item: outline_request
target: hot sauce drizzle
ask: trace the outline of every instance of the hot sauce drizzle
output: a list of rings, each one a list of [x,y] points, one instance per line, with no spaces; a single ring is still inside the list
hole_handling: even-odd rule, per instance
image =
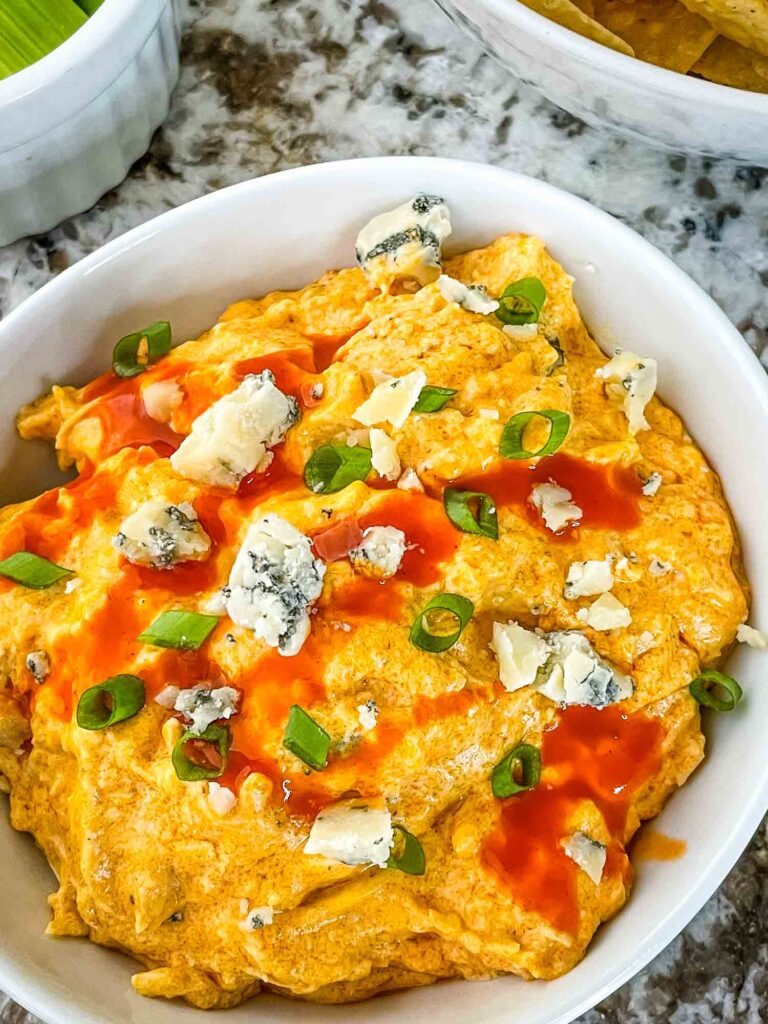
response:
[[[579,868],[565,853],[561,844],[575,829],[573,817],[581,801],[592,801],[603,815],[612,837],[606,869],[607,874],[618,874],[629,867],[623,847],[627,813],[633,795],[660,770],[663,729],[659,721],[640,712],[628,715],[615,706],[600,710],[584,707],[570,707],[559,713],[557,726],[544,733],[541,750],[544,773],[538,788],[501,801],[498,825],[485,841],[481,855],[484,866],[510,891],[525,910],[541,915],[557,929],[574,934],[579,928],[577,885]]]
[[[312,393],[312,388],[321,380],[316,370],[313,353],[309,348],[282,350],[240,362],[234,367],[234,376],[241,380],[246,376],[252,374],[259,374],[265,370],[269,370],[274,375],[276,386],[283,392],[296,398],[302,408],[318,404]]]
[[[451,482],[451,487],[489,493],[500,507],[517,506],[523,510],[528,520],[545,531],[551,539],[577,539],[579,527],[629,530],[640,522],[638,501],[643,483],[631,468],[614,464],[592,463],[564,453],[557,454],[537,460],[499,460],[486,470]],[[569,490],[573,501],[584,512],[579,524],[567,527],[557,536],[547,530],[539,513],[530,500],[531,491],[537,484],[551,481]]]
[[[345,557],[370,526],[393,526],[404,531],[408,547],[395,581],[358,577],[335,589],[328,602],[319,604],[313,631],[299,655],[288,659],[271,650],[233,681],[203,652],[162,651],[142,660],[137,636],[163,606],[222,584],[215,549],[234,538],[235,528],[262,500],[302,485],[278,450],[268,470],[245,476],[235,496],[215,493],[196,499],[199,514],[215,548],[207,562],[181,565],[170,571],[123,564],[102,605],[55,660],[50,685],[64,718],[71,715],[73,698],[88,685],[129,668],[138,658],[150,701],[167,682],[182,687],[205,681],[215,685],[235,685],[241,692],[241,709],[232,721],[233,747],[221,783],[236,790],[253,771],[272,781],[272,802],[285,805],[291,815],[310,818],[345,791],[374,795],[378,768],[414,724],[422,729],[494,695],[467,690],[417,700],[412,708],[394,711],[348,749],[335,750],[322,777],[286,771],[275,756],[292,703],[308,709],[327,698],[323,672],[332,653],[350,634],[333,629],[333,620],[363,620],[398,621],[404,604],[399,581],[422,587],[437,583],[460,538],[437,498],[392,489],[384,494],[371,512],[314,535],[315,549],[329,560]],[[537,790],[503,804],[499,829],[487,841],[483,856],[490,869],[524,890],[523,897],[559,927],[574,928],[576,868],[560,848],[570,812],[580,799],[593,799],[601,808],[618,843],[631,790],[648,776],[635,740],[640,721],[588,709],[570,709],[544,740],[544,760],[550,774]],[[636,522],[640,483],[630,470],[593,465],[563,454],[533,463],[499,462],[487,471],[453,485],[490,492],[499,505],[520,504],[535,523],[539,517],[528,501],[532,486],[549,478],[569,489],[584,512],[583,525],[627,528]],[[151,380],[175,379],[184,392],[185,426],[247,375],[270,369],[280,389],[296,398],[304,409],[316,404],[319,376],[350,336],[308,336],[314,347],[278,351],[235,364],[229,385],[208,368],[168,364],[153,368]],[[140,448],[135,459],[146,462],[157,456],[140,445],[150,444],[158,455],[168,455],[184,437],[148,416],[140,393],[147,379],[121,380],[108,373],[84,389],[85,415],[97,415],[103,427],[103,456],[126,446]],[[53,559],[67,546],[73,525],[82,526],[114,502],[116,482],[97,473],[40,498],[4,540]],[[59,515],[67,492],[71,506],[66,516]],[[631,762],[642,777],[638,782],[627,767]],[[655,722],[644,719],[646,728],[659,729]],[[561,892],[553,904],[550,892]]]

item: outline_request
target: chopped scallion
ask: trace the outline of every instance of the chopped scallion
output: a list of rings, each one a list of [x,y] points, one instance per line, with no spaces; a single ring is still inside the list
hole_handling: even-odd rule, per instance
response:
[[[156,362],[170,351],[172,336],[170,323],[166,321],[157,321],[140,331],[129,334],[118,341],[113,350],[113,368],[116,375],[123,378],[133,377],[145,371],[149,365]]]
[[[499,298],[499,307],[495,315],[504,323],[510,325],[523,325],[538,322],[542,308],[547,298],[545,287],[538,277],[527,277],[507,285]]]
[[[283,747],[295,755],[309,767],[318,772],[326,767],[330,745],[330,737],[326,731],[298,705],[293,705],[290,710],[288,720],[283,738]]]
[[[462,596],[450,593],[442,593],[433,597],[415,619],[410,632],[410,641],[420,649],[433,653],[441,653],[449,649],[456,643],[472,616],[474,609],[473,602]],[[441,621],[439,626],[434,622],[438,617]]]
[[[407,874],[418,876],[424,875],[426,870],[426,857],[421,843],[415,836],[400,825],[394,825],[395,843],[391,854],[387,862],[387,866]]]
[[[500,453],[504,458],[516,460],[548,456],[554,454],[560,447],[568,434],[570,426],[570,415],[559,410],[546,409],[516,413],[507,423],[502,433],[499,449]],[[549,437],[543,446],[536,451],[528,451],[523,445],[523,436],[525,429],[535,416],[549,421],[550,425]]]
[[[305,465],[304,476],[306,485],[312,492],[326,494],[338,492],[353,482],[365,480],[371,470],[371,449],[359,446],[324,444],[314,451]]]
[[[79,699],[76,711],[76,720],[79,727],[88,730],[100,730],[135,716],[145,706],[145,688],[143,680],[137,676],[129,674],[121,674],[109,678],[103,682],[84,691]]]
[[[219,621],[219,616],[180,610],[170,610],[161,613],[148,628],[139,635],[138,641],[152,646],[185,650],[194,650],[199,648],[208,637]]]
[[[448,488],[444,492],[443,497],[446,513],[451,521],[463,532],[484,535],[494,540],[498,540],[498,520],[495,502],[491,496],[483,492],[461,490]]]
[[[412,411],[416,413],[433,413],[441,410],[447,403],[457,392],[455,389],[426,385],[421,390]]]
[[[541,757],[538,747],[523,742],[514,748],[494,767],[491,777],[491,785],[494,796],[502,799],[534,788],[539,784],[541,773]]]
[[[743,697],[743,690],[737,681],[732,677],[714,669],[705,669],[689,685],[689,692],[699,704],[710,708],[718,712],[728,712],[734,709]],[[717,696],[718,690],[723,696]]]
[[[191,730],[185,731],[174,746],[171,759],[178,778],[184,781],[199,781],[219,778],[224,772],[232,740],[229,728],[224,724],[211,723],[201,734]]]
[[[22,551],[13,554],[0,562],[0,575],[29,588],[36,589],[46,589],[61,580],[74,575],[73,571],[56,564],[31,552]]]

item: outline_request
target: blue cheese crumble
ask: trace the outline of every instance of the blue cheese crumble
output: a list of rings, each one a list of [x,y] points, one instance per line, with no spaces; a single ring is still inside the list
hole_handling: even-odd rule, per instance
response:
[[[594,372],[596,377],[606,382],[606,393],[621,400],[628,423],[630,433],[634,435],[640,431],[649,428],[644,412],[646,406],[654,395],[657,383],[657,363],[654,359],[637,357],[633,352],[619,350],[609,362]]]
[[[234,489],[249,472],[266,470],[273,458],[272,448],[283,440],[287,431],[299,420],[299,409],[296,400],[277,389],[273,373],[266,369],[260,374],[247,376],[235,391],[218,400],[194,421],[191,432],[170,458],[173,469],[183,477],[211,485]]]
[[[201,733],[215,721],[230,719],[237,710],[240,698],[239,692],[232,687],[211,687],[203,683],[189,688],[181,689],[172,685],[166,686],[155,698],[156,703],[170,710],[174,710],[182,714],[189,724],[190,730],[196,733]]]
[[[240,926],[244,931],[255,931],[273,924],[275,911],[269,906],[262,906],[249,909],[247,901],[243,900],[241,903],[241,913],[245,915],[244,919],[241,921]]]
[[[279,515],[269,513],[250,526],[231,571],[225,600],[227,614],[237,624],[251,630],[257,637],[284,655],[291,656],[299,652],[310,630],[309,612],[313,603],[319,598],[326,569],[325,564],[313,555],[309,539]]]
[[[28,653],[25,658],[25,665],[37,683],[42,684],[51,672],[51,663],[49,655],[43,650],[35,650]]]
[[[484,286],[474,285],[469,286],[443,273],[437,280],[438,288],[446,301],[456,303],[468,311],[483,315],[494,313],[499,307],[499,302],[488,295],[487,291]]]
[[[319,855],[347,865],[373,864],[385,868],[394,843],[394,833],[390,812],[359,801],[351,801],[336,804],[321,811],[313,823],[309,837],[304,847],[304,854]]]
[[[130,563],[167,569],[180,562],[205,559],[209,554],[211,545],[210,538],[200,523],[194,508],[189,503],[183,502],[178,505],[169,504],[166,500],[160,498],[147,501],[125,519],[113,541],[113,545]]]
[[[451,233],[450,213],[447,206],[440,197],[422,194],[394,209],[374,217],[360,232],[357,238],[355,250],[358,263],[372,284],[386,293],[396,281],[416,281],[420,286],[434,281],[440,276],[442,243]]]
[[[504,624],[495,622],[491,646],[498,660],[500,680],[507,690],[513,691],[529,685],[547,698],[564,705],[574,704],[602,708],[632,696],[634,689],[633,681],[600,657],[583,634],[575,631],[556,631],[547,634],[539,630],[529,630],[515,622]]]
[[[402,427],[417,401],[421,391],[427,382],[427,377],[423,370],[414,370],[401,377],[393,377],[386,374],[378,374],[378,382],[369,396],[352,414],[353,419],[369,427],[386,422],[397,428]]]
[[[600,884],[605,866],[607,853],[605,845],[593,839],[583,832],[578,831],[561,843],[566,854],[590,879],[596,885]]]
[[[361,543],[349,552],[349,558],[356,571],[378,578],[390,578],[398,571],[406,550],[406,538],[404,532],[397,528],[388,526],[371,526],[364,531]]]

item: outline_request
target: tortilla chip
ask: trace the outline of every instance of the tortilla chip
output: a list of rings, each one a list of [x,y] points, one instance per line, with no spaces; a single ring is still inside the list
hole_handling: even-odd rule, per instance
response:
[[[755,92],[768,93],[768,57],[745,48],[724,37],[719,37],[709,48],[703,56],[691,69],[693,73],[715,83]]]
[[[632,48],[624,41],[585,13],[574,3],[569,0],[521,0],[524,5],[558,24],[594,41],[602,44],[629,56],[635,56]]]
[[[693,13],[677,0],[595,0],[595,18],[608,29],[631,45],[638,59],[678,72],[687,73],[716,38],[717,33],[705,19]]]
[[[704,17],[721,34],[747,48],[768,56],[768,0],[682,0],[689,10]]]

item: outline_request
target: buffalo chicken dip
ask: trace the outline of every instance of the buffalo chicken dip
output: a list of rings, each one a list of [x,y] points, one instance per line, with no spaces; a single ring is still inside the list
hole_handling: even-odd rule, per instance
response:
[[[49,934],[83,936],[130,953],[142,966],[132,983],[143,996],[180,997],[201,1008],[232,1006],[264,989],[321,1002],[341,1002],[447,978],[556,978],[579,962],[598,926],[622,908],[633,882],[627,843],[703,759],[700,705],[730,711],[742,696],[738,683],[715,667],[737,637],[764,646],[764,636],[746,625],[748,595],[735,531],[717,478],[677,416],[654,396],[661,367],[641,352],[601,352],[583,325],[571,294],[571,280],[537,238],[509,234],[478,250],[444,259],[451,214],[439,197],[420,195],[364,225],[356,244],[357,268],[330,272],[309,287],[236,303],[200,338],[172,348],[170,324],[160,321],[117,342],[111,371],[82,388],[57,386],[19,414],[21,435],[53,441],[62,468],[76,467],[73,481],[0,513],[0,668],[0,763],[14,827],[33,833],[57,875]]]

